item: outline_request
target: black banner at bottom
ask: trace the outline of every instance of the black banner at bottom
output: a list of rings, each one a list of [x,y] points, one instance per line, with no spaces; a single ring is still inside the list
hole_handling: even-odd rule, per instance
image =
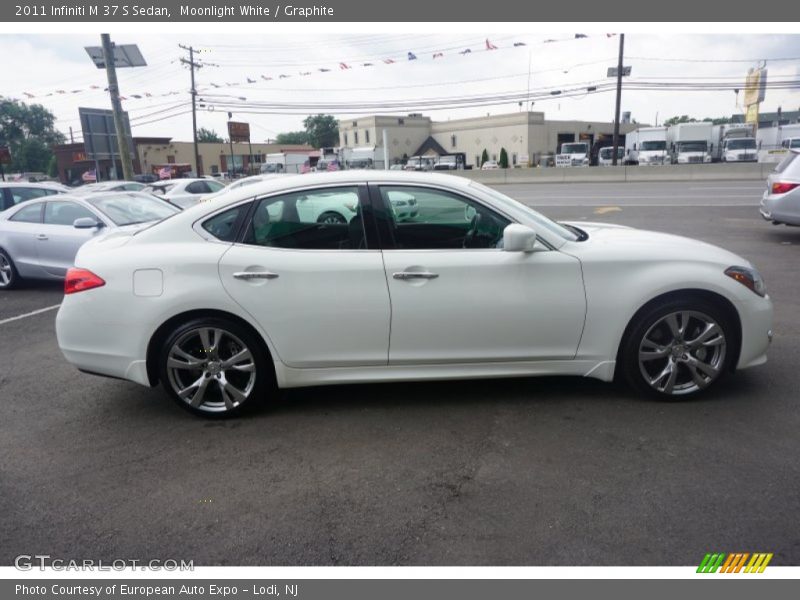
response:
[[[171,579],[139,580],[121,580],[33,579],[0,581],[0,599],[105,600],[179,600],[183,599],[272,600],[279,598],[283,600],[437,600],[454,598],[460,600],[534,600],[538,598],[622,599],[673,600],[724,596],[726,600],[751,599],[757,596],[767,598],[797,598],[798,582],[794,580],[743,578],[714,578],[698,576],[698,579],[674,580],[554,580],[536,579],[514,580],[389,580],[385,579],[247,580],[226,579],[212,580]]]

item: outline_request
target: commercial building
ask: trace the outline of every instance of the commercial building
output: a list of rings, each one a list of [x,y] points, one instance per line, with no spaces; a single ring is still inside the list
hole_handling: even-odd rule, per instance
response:
[[[307,145],[295,145],[256,143],[234,143],[232,150],[229,143],[201,142],[198,146],[200,160],[201,172],[207,174],[232,171],[239,173],[258,169],[267,154],[283,152],[312,152],[313,148]],[[175,141],[168,137],[133,137],[135,155],[133,165],[135,174],[156,173],[165,166],[172,165],[178,170],[193,171],[193,142]],[[53,150],[56,157],[59,179],[65,183],[79,181],[83,173],[98,167],[101,180],[116,179],[121,169],[118,160],[116,165],[110,160],[93,161],[87,157],[84,144],[81,142],[54,146]]]
[[[340,146],[345,163],[354,162],[361,163],[354,166],[364,166],[363,161],[372,160],[374,168],[382,168],[384,163],[384,130],[386,139],[386,154],[390,164],[400,163],[412,156],[464,155],[466,165],[479,165],[484,149],[491,160],[498,160],[502,148],[507,151],[510,166],[534,166],[546,162],[548,156],[556,154],[561,143],[587,141],[595,152],[602,146],[612,145],[614,122],[566,120],[546,120],[544,113],[530,111],[442,121],[434,121],[420,114],[412,114],[405,117],[374,115],[339,121]],[[640,125],[621,122],[619,131],[623,136]]]

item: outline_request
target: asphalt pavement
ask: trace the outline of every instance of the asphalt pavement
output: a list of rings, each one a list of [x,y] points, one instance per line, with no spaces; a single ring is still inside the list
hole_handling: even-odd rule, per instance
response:
[[[730,376],[701,400],[664,404],[643,399],[616,385],[575,378],[534,378],[478,381],[321,387],[288,391],[264,410],[237,420],[210,422],[188,415],[158,390],[78,373],[59,354],[54,333],[54,307],[61,299],[60,285],[38,284],[0,295],[0,564],[10,565],[18,554],[45,554],[66,559],[191,559],[201,565],[697,565],[706,552],[774,552],[773,564],[800,564],[800,449],[797,372],[800,361],[800,282],[796,276],[800,230],[768,225],[756,212],[761,182],[680,183],[676,184],[538,184],[499,187],[557,219],[607,221],[692,236],[728,248],[753,261],[763,273],[775,305],[775,339],[766,365]]]

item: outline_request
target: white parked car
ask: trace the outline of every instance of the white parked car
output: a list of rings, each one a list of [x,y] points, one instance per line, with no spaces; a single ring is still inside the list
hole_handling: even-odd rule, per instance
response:
[[[498,163],[496,162],[498,161],[491,160],[487,160],[489,161],[485,161],[481,167],[481,170],[495,170],[500,168]]]
[[[133,235],[118,232],[89,241],[80,250],[65,281],[65,297],[56,320],[57,340],[66,359],[82,370],[151,386],[161,383],[181,406],[201,415],[229,415],[272,395],[275,386],[286,388],[323,384],[543,375],[573,375],[609,381],[618,375],[640,390],[668,400],[689,397],[714,385],[726,372],[763,364],[771,337],[772,305],[758,271],[745,259],[715,246],[673,235],[604,224],[559,224],[490,187],[449,175],[384,171],[344,171],[275,179],[233,190],[213,203],[203,203]],[[319,222],[317,210],[306,212],[302,203],[323,203],[348,196],[361,210],[346,223]],[[395,219],[390,197],[395,192],[415,197],[419,214],[409,223]]]
[[[160,181],[148,185],[143,191],[148,192],[165,199],[182,208],[187,208],[196,204],[205,196],[221,191],[225,186],[221,183],[212,179],[200,178],[181,178]]]
[[[79,195],[102,192],[121,192],[125,191],[134,192],[139,192],[144,190],[148,186],[146,184],[134,181],[116,180],[104,181],[82,185],[71,190],[71,193]]]

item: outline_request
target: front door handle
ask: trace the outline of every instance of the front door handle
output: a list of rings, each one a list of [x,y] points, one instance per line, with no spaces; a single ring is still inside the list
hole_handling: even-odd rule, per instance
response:
[[[425,272],[404,271],[402,272],[397,272],[393,274],[393,278],[400,280],[423,279],[434,279],[439,277],[439,274],[425,271]]]
[[[278,278],[279,274],[267,271],[254,271],[252,272],[237,272],[233,274],[234,278],[242,280],[249,280],[264,279],[268,280]]]
[[[45,241],[48,240],[48,236],[45,234],[38,234],[36,237],[37,240]]]

